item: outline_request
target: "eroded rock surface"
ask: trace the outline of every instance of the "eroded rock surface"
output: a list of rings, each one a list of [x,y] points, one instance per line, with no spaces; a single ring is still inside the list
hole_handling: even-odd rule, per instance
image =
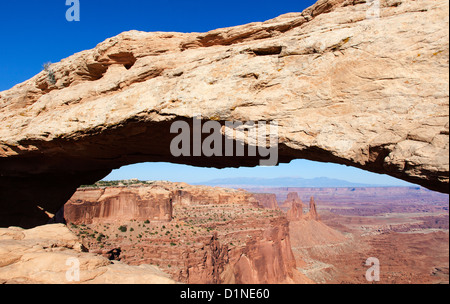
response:
[[[273,209],[279,209],[278,203],[277,200],[276,195],[272,193],[252,193],[253,197],[257,200],[259,204],[263,206],[264,208]]]
[[[119,262],[114,262],[93,253],[87,253],[78,237],[71,232],[65,225],[58,224],[37,227],[29,230],[13,227],[0,229],[0,283],[21,284],[126,284],[134,283],[139,284],[166,284],[175,283],[168,275],[155,266],[148,265],[132,266]],[[75,270],[74,266],[79,266],[79,271]],[[77,279],[76,272],[80,273]]]
[[[307,214],[306,213],[306,218],[312,220],[319,221],[320,219],[320,217],[317,211],[317,209],[314,197],[311,197],[310,200],[309,206],[309,210]]]
[[[312,281],[296,270],[296,264],[291,248],[289,232],[289,223],[282,212],[275,208],[266,208],[249,192],[218,187],[194,186],[183,183],[153,182],[149,185],[145,184],[131,187],[116,187],[100,189],[80,189],[73,197],[90,196],[92,200],[73,204],[73,198],[67,203],[69,214],[65,216],[68,226],[83,240],[83,244],[92,252],[132,265],[150,264],[158,266],[178,282],[194,284],[214,284],[225,283],[254,284],[297,283],[312,283]],[[163,189],[166,196],[158,198],[164,202],[170,197],[173,204],[173,216],[170,222],[161,221],[150,212],[133,213],[127,212],[109,213],[109,217],[104,217],[102,212],[95,212],[93,217],[85,216],[95,210],[106,210],[107,205],[102,198],[95,202],[93,198],[100,197],[99,193],[115,193],[115,197],[122,197],[121,193],[145,193],[149,197],[154,197],[152,190],[161,193]],[[124,210],[132,210],[137,203],[132,199],[140,199],[136,194],[131,197]],[[150,204],[157,205],[158,201],[154,199],[145,210],[155,210]],[[118,204],[113,203],[110,209]]]
[[[301,13],[290,13],[262,23],[255,23],[203,33],[162,33],[126,32],[100,43],[96,48],[78,53],[51,66],[57,83],[50,82],[47,73],[43,72],[7,91],[0,92],[0,170],[1,224],[32,226],[45,220],[45,211],[55,213],[71,196],[79,185],[92,183],[106,176],[111,170],[127,164],[146,161],[162,161],[220,168],[257,165],[259,160],[249,157],[194,157],[174,158],[170,152],[170,126],[174,121],[183,120],[190,122],[195,114],[201,113],[203,120],[228,121],[273,121],[278,123],[279,162],[286,162],[298,158],[339,163],[393,176],[448,194],[449,173],[448,8],[448,0],[381,0],[380,18],[367,18],[369,6],[365,1],[321,0]]]
[[[116,222],[134,220],[144,221],[146,220],[169,221],[172,219],[172,204],[173,196],[172,192],[162,187],[154,186],[148,186],[146,187],[111,187],[100,189],[79,189],[64,206],[64,218],[67,222],[75,224],[90,224],[94,222]]]
[[[229,204],[246,205],[256,207],[264,207],[264,202],[266,195],[253,194],[246,191],[216,187],[200,186],[194,186],[184,183],[158,182],[146,182],[133,186],[101,187],[79,188],[57,214],[54,220],[74,224],[111,223],[119,223],[125,221],[152,221],[167,222],[172,220],[173,210],[174,205],[192,206],[197,205],[225,205]],[[271,194],[272,204],[276,201],[275,196]]]

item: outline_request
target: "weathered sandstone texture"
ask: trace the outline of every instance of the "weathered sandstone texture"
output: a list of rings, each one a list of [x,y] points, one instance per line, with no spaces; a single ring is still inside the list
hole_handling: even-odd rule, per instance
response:
[[[78,238],[65,226],[61,224],[53,224],[34,228],[29,230],[13,227],[0,229],[0,283],[17,284],[134,284],[166,284],[175,283],[168,275],[155,266],[148,265],[132,266],[117,261],[113,262],[96,254],[86,252]],[[75,271],[71,271],[77,262],[79,266],[79,281],[76,281]]]
[[[45,71],[7,91],[0,92],[0,224],[31,226],[44,222],[47,212],[54,214],[72,195],[79,185],[92,183],[104,177],[113,169],[132,163],[162,161],[220,168],[257,165],[260,160],[252,157],[172,157],[169,144],[176,135],[169,132],[173,121],[184,120],[192,124],[193,115],[201,113],[203,120],[228,121],[273,121],[278,123],[279,162],[287,162],[299,158],[343,164],[393,176],[445,193],[449,192],[449,70],[448,66],[449,50],[448,0],[380,0],[380,18],[366,18],[373,15],[366,1],[338,0],[321,0],[301,13],[289,13],[268,21],[215,30],[207,33],[164,33],[126,32],[100,43],[96,48],[78,53],[50,66],[57,81],[52,83]]]
[[[135,220],[143,221],[147,220],[168,221],[172,220],[172,201],[173,197],[172,192],[162,187],[154,186],[148,186],[146,187],[109,187],[102,189],[79,189],[64,206],[64,218],[68,223],[81,224],[90,224],[94,222],[111,222]]]

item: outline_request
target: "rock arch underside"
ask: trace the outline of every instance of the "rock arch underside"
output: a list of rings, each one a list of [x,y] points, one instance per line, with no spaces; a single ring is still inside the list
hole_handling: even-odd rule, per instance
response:
[[[278,123],[279,162],[285,163],[300,158],[323,162],[333,162],[389,175],[444,193],[449,193],[449,57],[448,0],[381,0],[380,18],[367,18],[369,5],[364,1],[340,0],[321,0],[301,13],[289,13],[268,21],[215,30],[206,33],[126,32],[101,43],[93,49],[75,54],[51,66],[56,82],[50,80],[46,71],[0,94],[0,226],[18,225],[28,227],[44,223],[48,220],[47,212],[55,214],[80,185],[92,183],[107,176],[113,169],[132,163],[161,161],[219,168],[258,165],[258,159],[249,157],[172,157],[169,144],[175,135],[169,133],[173,121],[184,120],[191,123],[194,114],[201,113],[203,120],[228,121],[274,121]]]

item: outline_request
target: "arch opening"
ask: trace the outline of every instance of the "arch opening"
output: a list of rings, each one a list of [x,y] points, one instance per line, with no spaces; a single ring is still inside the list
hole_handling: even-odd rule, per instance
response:
[[[112,250],[120,250],[125,254],[118,257],[127,263],[155,264],[181,282],[194,283],[264,282],[279,282],[288,277],[294,261],[303,269],[308,269],[305,257],[322,262],[331,257],[342,256],[330,264],[351,274],[357,268],[347,269],[342,257],[348,255],[366,258],[366,253],[357,250],[378,239],[377,234],[385,235],[384,246],[414,246],[407,240],[412,235],[417,239],[428,240],[425,232],[430,231],[440,238],[448,232],[448,195],[435,192],[389,177],[350,167],[302,160],[295,160],[275,167],[262,167],[226,169],[203,168],[167,163],[143,163],[126,166],[115,170],[101,181],[78,190],[65,206],[64,217],[73,232],[86,235],[86,246],[91,251],[109,255]],[[207,275],[212,273],[208,267],[196,268],[204,254],[215,256],[214,265],[221,274],[231,272],[223,270],[229,266],[234,277]],[[244,269],[239,261],[240,256],[249,251],[253,253]],[[351,253],[344,251],[337,253],[334,246],[348,246],[353,241]],[[433,263],[441,258],[424,247],[422,254],[429,255]],[[249,270],[268,275],[259,277],[240,277]],[[275,261],[280,261],[280,273],[273,274],[270,270]],[[383,248],[376,257],[389,257],[392,250]],[[404,260],[394,255],[390,260],[396,265]],[[315,245],[323,249],[322,255],[314,254]],[[162,260],[159,251],[169,251],[168,257]],[[190,258],[187,264],[180,257],[188,253]],[[419,258],[420,254],[410,254],[412,261]],[[265,263],[254,264],[263,255]],[[326,278],[340,280],[336,274]],[[441,249],[446,239],[440,243],[436,242]],[[320,278],[321,270],[313,278]],[[198,247],[201,254],[194,254]],[[290,175],[305,177],[286,177]]]
[[[2,201],[2,207],[0,211],[0,226],[19,226],[27,228],[47,223],[49,213],[54,215],[81,185],[91,184],[108,176],[112,170],[131,164],[147,162],[161,162],[222,169],[227,168],[255,167],[260,165],[262,159],[266,160],[271,157],[270,153],[263,155],[251,142],[248,138],[241,139],[233,138],[232,145],[236,150],[240,145],[245,154],[227,156],[227,141],[231,141],[222,128],[227,126],[225,121],[211,120],[221,125],[221,132],[217,142],[210,143],[212,147],[220,141],[220,156],[195,155],[195,119],[159,116],[161,120],[146,121],[137,118],[128,120],[107,128],[98,127],[82,134],[74,134],[48,142],[35,140],[29,140],[20,144],[25,147],[34,147],[25,152],[19,151],[20,155],[0,159],[0,166],[2,173],[0,186]],[[349,158],[341,157],[339,151],[332,147],[305,146],[293,145],[281,133],[275,143],[277,160],[277,164],[287,164],[296,159],[302,159],[326,163],[334,163],[361,169],[371,172],[382,173],[438,191],[448,193],[448,172],[430,172],[419,165],[409,164],[409,168],[401,168],[385,162],[390,150],[386,147],[364,149],[359,156]],[[189,136],[192,144],[188,156],[174,156],[171,150],[172,144],[181,133],[171,131],[174,122],[183,121],[189,128]],[[212,130],[200,133],[198,142],[203,145],[213,135]],[[264,136],[266,147],[270,147],[270,132]],[[364,157],[365,162],[357,158]]]

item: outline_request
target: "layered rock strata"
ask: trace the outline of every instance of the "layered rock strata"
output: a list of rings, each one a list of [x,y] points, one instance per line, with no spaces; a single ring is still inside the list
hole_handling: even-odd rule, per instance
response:
[[[151,185],[143,185],[130,187],[80,190],[76,197],[99,197],[97,204],[91,202],[74,204],[72,198],[67,204],[70,212],[66,219],[70,228],[83,240],[83,244],[92,252],[133,265],[151,264],[159,266],[175,280],[183,283],[200,284],[236,283],[243,284],[304,283],[312,282],[297,271],[294,257],[291,248],[289,232],[289,223],[281,210],[265,208],[250,192],[215,187],[193,186],[182,183],[152,182]],[[151,202],[156,205],[161,202],[170,202],[173,206],[172,220],[168,223],[153,219],[152,209],[159,215],[159,209],[147,207],[144,212],[134,213],[137,217],[131,217],[133,208],[138,203],[130,201],[124,206],[130,206],[125,213],[114,204],[113,213],[89,213],[93,210],[107,210],[104,198],[106,193],[114,193],[114,199],[122,197],[134,199],[138,196],[129,193],[145,193],[147,197],[156,197],[152,192],[162,193],[162,188],[165,195]],[[126,196],[116,192],[119,188]],[[91,217],[87,214],[95,214],[100,217]]]
[[[64,206],[64,218],[66,222],[76,224],[90,224],[94,222],[116,222],[133,220],[146,221],[144,220],[169,221],[172,219],[172,204],[173,196],[172,192],[162,187],[152,186],[146,187],[111,187],[100,189],[79,189]]]

